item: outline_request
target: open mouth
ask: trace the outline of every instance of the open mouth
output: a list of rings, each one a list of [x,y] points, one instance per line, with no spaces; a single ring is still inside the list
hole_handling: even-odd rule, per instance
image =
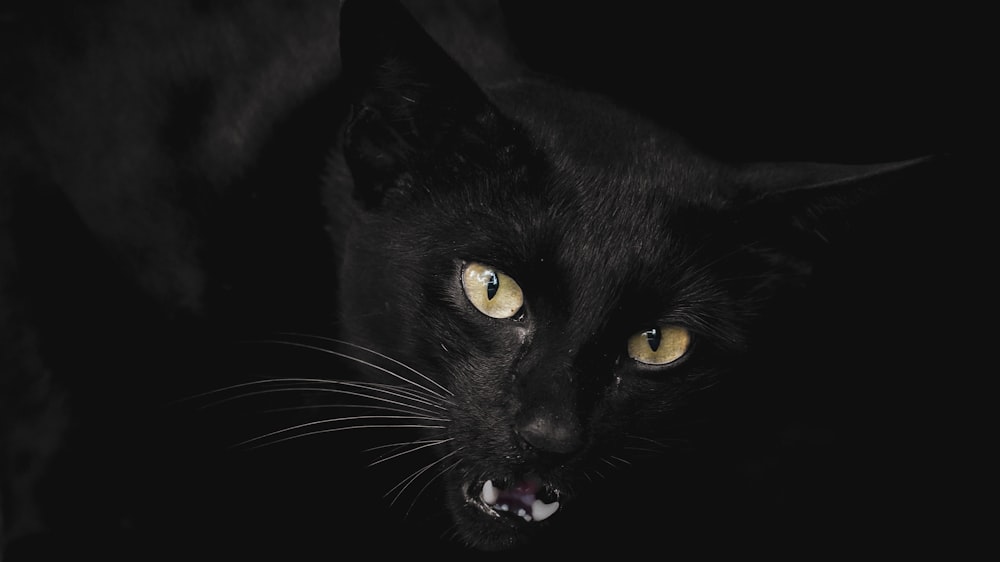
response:
[[[495,517],[519,518],[527,522],[541,522],[556,513],[560,506],[560,499],[562,495],[559,490],[543,483],[539,477],[529,474],[520,480],[509,482],[499,479],[470,484],[465,490],[467,501],[474,505],[488,515]]]

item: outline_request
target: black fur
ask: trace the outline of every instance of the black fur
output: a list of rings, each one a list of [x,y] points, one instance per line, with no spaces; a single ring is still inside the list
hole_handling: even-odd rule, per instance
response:
[[[341,11],[335,2],[181,2],[155,8],[109,3],[93,8],[66,5],[73,17],[57,25],[26,7],[8,11],[15,38],[5,70],[21,79],[4,94],[0,223],[2,509],[6,561],[88,554],[106,559],[327,559],[363,548],[376,556],[542,555],[713,552],[827,550],[952,543],[957,502],[940,477],[966,458],[955,434],[964,372],[936,351],[958,347],[954,270],[978,233],[956,235],[953,190],[979,180],[965,169],[964,146],[942,146],[937,135],[921,145],[820,164],[799,145],[776,151],[678,132],[691,117],[566,67],[559,73],[525,29],[545,14],[514,4],[349,0]],[[472,501],[487,478],[498,484],[538,480],[560,509],[541,523],[491,512]],[[479,313],[463,291],[462,270],[470,262],[488,263],[518,282],[525,304],[509,319]],[[682,325],[692,334],[689,352],[668,368],[639,364],[625,353],[630,335],[661,325]],[[653,73],[662,60],[634,55],[636,69]]]

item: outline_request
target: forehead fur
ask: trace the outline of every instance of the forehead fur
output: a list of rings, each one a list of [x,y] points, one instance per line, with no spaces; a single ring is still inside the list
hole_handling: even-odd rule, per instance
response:
[[[624,196],[647,199],[650,204],[669,205],[675,201],[708,202],[719,198],[714,188],[713,161],[693,148],[679,136],[597,94],[577,91],[548,82],[528,79],[508,82],[485,91],[505,116],[515,122],[541,152],[563,182],[551,188],[559,190],[573,190],[572,197],[586,196],[593,189],[594,195],[606,199],[609,189]]]

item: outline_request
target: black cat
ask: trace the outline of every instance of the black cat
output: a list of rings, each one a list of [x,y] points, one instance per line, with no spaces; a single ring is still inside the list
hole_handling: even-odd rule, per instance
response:
[[[555,555],[577,552],[622,554],[668,544],[673,549],[853,547],[878,536],[885,545],[928,521],[945,502],[934,486],[909,495],[936,462],[909,473],[932,426],[919,417],[934,385],[912,371],[927,366],[909,329],[925,315],[898,291],[929,288],[938,276],[912,281],[917,262],[945,238],[923,232],[926,195],[955,171],[948,155],[924,155],[886,164],[745,163],[692,144],[635,109],[530,70],[495,24],[493,5],[410,4],[419,19],[394,2],[350,0],[342,7],[308,2],[283,11],[265,2],[178,4],[169,8],[109,7],[68,35],[47,34],[7,65],[28,77],[4,98],[3,229],[4,365],[5,526],[13,538],[9,557],[84,551],[128,558],[226,556],[325,559],[360,546],[384,555],[494,551]]]

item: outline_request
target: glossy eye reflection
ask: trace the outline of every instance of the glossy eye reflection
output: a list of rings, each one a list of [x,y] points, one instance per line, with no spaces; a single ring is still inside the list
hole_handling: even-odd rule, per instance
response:
[[[690,334],[686,328],[674,325],[665,325],[642,331],[632,335],[628,340],[627,345],[628,353],[631,358],[641,363],[660,366],[672,363],[684,356],[690,345]]]
[[[493,318],[511,318],[523,307],[523,292],[519,285],[509,276],[489,266],[479,263],[473,262],[465,265],[462,275],[462,281],[465,294],[471,303],[482,313]]]

